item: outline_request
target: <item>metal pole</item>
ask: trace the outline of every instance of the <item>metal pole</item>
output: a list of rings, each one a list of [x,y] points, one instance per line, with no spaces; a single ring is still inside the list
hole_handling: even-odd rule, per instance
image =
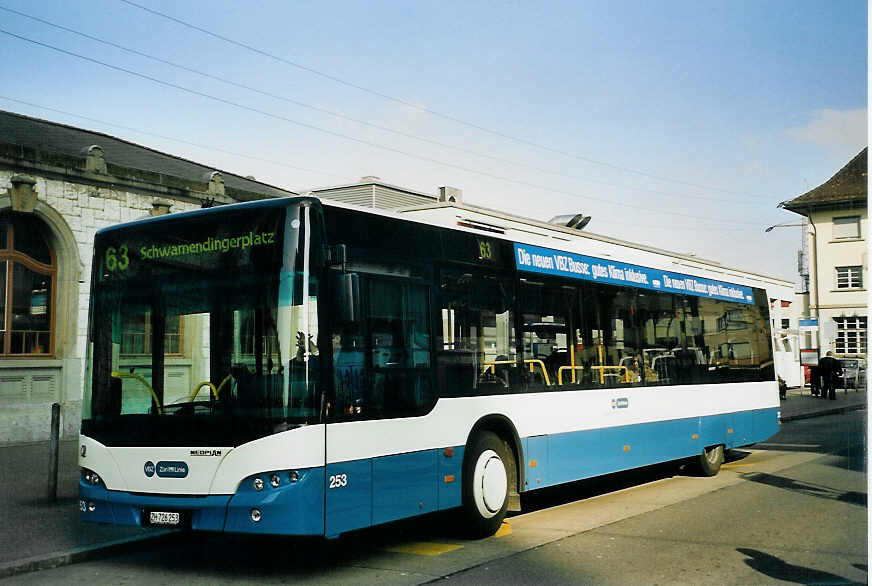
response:
[[[813,248],[814,260],[813,264],[814,268],[814,301],[815,317],[818,323],[818,328],[816,331],[816,340],[818,351],[818,359],[820,359],[822,350],[821,337],[821,330],[823,326],[820,318],[819,301],[819,284],[820,284],[818,272],[818,248],[817,229],[811,217],[813,209],[809,208],[808,213],[808,220],[813,229],[814,244]]]
[[[51,503],[57,500],[58,455],[59,449],[60,404],[53,403],[52,408],[50,445],[49,464],[48,493],[48,499]]]

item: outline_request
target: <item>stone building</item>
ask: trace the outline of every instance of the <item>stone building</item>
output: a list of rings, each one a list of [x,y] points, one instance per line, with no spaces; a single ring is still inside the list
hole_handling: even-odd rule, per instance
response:
[[[831,350],[838,357],[865,357],[867,350],[868,217],[867,212],[868,179],[867,172],[867,148],[865,148],[825,183],[789,201],[779,204],[784,208],[807,218],[808,260],[804,278],[808,282],[807,293],[802,295],[803,306],[800,310],[802,317],[820,320],[816,335],[813,329],[804,333],[802,348],[820,348],[820,356]]]

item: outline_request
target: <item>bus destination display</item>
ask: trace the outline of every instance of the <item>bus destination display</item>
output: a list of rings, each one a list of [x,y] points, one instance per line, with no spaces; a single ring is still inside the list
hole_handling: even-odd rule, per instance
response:
[[[750,287],[672,272],[607,260],[525,244],[514,243],[516,268],[520,270],[550,275],[567,277],[608,283],[730,301],[748,304],[753,304],[753,293]]]

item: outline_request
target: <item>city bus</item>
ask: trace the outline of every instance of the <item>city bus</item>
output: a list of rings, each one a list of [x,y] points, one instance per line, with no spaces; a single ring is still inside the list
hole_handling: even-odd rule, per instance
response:
[[[80,446],[80,510],[82,521],[222,532],[335,537],[346,532],[438,511],[456,511],[468,536],[493,535],[508,512],[520,510],[521,493],[666,461],[690,462],[702,476],[717,474],[727,449],[763,441],[778,432],[780,412],[766,285],[753,275],[651,249],[581,235],[570,228],[497,219],[447,203],[438,219],[424,209],[403,214],[299,197],[243,203],[150,218],[100,230],[95,237]]]

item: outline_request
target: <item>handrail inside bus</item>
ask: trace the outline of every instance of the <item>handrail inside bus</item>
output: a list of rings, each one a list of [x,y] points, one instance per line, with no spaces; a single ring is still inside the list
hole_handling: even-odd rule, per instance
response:
[[[142,376],[136,373],[132,373],[113,371],[111,374],[112,377],[121,379],[124,378],[132,378],[137,380],[145,386],[149,390],[158,412],[158,414],[162,414],[162,410],[159,399],[149,382]]]
[[[563,385],[562,376],[564,371],[569,370],[573,372],[577,371],[582,372],[585,368],[582,366],[560,366],[558,369],[558,385]]]
[[[218,399],[221,390],[227,382],[231,379],[232,375],[228,374],[216,388],[212,382],[208,381],[204,381],[198,384],[194,389],[189,397],[189,402],[193,402],[193,401],[203,386],[209,386],[215,399]]]
[[[598,370],[600,371],[599,375],[600,383],[604,385],[604,380],[606,375],[606,371],[616,371],[620,375],[623,380],[620,382],[629,382],[629,372],[627,366],[591,366],[590,368],[593,370]]]
[[[211,391],[215,399],[219,398],[217,389],[214,384],[209,381],[203,381],[196,386],[192,392],[189,398],[189,402],[193,402],[193,401],[203,386],[209,386]]]
[[[547,386],[552,386],[547,370],[543,361],[538,359],[525,359],[524,363],[529,365],[530,373],[535,372],[534,366],[538,364],[541,367],[545,382]],[[493,375],[495,373],[495,365],[513,365],[517,363],[513,360],[496,360],[494,361],[488,361],[484,362],[485,367],[485,372],[489,369]]]

